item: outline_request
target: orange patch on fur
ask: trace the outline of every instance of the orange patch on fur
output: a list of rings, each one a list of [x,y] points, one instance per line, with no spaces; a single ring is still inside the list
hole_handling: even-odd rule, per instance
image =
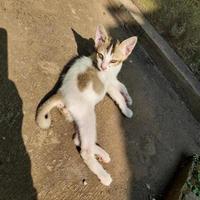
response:
[[[116,46],[115,50],[113,54],[113,58],[111,59],[115,60],[118,60],[119,62],[123,62],[126,58],[121,51],[120,46]]]
[[[79,74],[77,78],[78,82],[78,87],[80,91],[82,91],[88,86],[89,82],[92,82],[93,88],[96,93],[99,94],[103,91],[104,87],[103,83],[102,82],[99,78],[97,74],[97,70],[93,67],[88,67],[88,69],[83,73]]]

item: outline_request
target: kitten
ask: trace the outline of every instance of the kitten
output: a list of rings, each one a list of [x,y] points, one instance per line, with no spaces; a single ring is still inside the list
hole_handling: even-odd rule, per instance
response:
[[[74,137],[74,141],[76,145],[81,147],[81,156],[86,164],[93,173],[97,175],[97,176],[104,185],[110,185],[112,181],[111,177],[104,169],[101,164],[97,161],[96,156],[106,163],[110,162],[110,156],[105,150],[96,144],[96,126],[95,105],[101,101],[107,93],[118,105],[122,112],[126,117],[131,118],[133,114],[131,110],[126,106],[132,104],[132,100],[126,88],[117,78],[117,76],[121,69],[122,63],[130,54],[135,46],[137,41],[137,37],[131,37],[121,42],[112,43],[112,42],[103,26],[98,26],[96,31],[95,44],[96,53],[89,57],[82,57],[76,60],[76,61],[70,68],[63,80],[62,84],[57,93],[44,103],[38,110],[36,118],[36,121],[41,128],[45,129],[50,127],[51,121],[50,112],[52,108],[56,107],[62,110],[63,114],[71,121],[74,121],[78,127],[78,131]]]

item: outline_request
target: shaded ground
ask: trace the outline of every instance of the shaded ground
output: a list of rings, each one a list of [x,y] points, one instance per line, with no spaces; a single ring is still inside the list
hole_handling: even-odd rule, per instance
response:
[[[0,136],[1,144],[10,151],[14,147],[9,143],[5,143],[4,138],[12,134],[14,143],[21,146],[25,161],[19,164],[26,170],[25,176],[18,167],[14,169],[12,164],[7,164],[5,160],[7,156],[6,151],[1,155],[0,177],[4,177],[0,182],[0,191],[3,190],[4,196],[0,196],[0,200],[28,200],[24,191],[20,191],[18,196],[13,197],[16,193],[15,189],[4,186],[11,175],[16,173],[26,177],[25,179],[17,175],[13,184],[17,187],[20,182],[26,185],[26,180],[29,180],[29,189],[34,192],[34,187],[37,191],[37,197],[28,196],[31,199],[48,200],[109,199],[116,199],[120,200],[129,199],[145,200],[151,194],[155,194],[162,199],[163,192],[172,176],[182,155],[189,155],[195,152],[200,153],[200,126],[194,119],[184,104],[170,86],[169,82],[161,75],[142,47],[138,45],[134,53],[125,64],[120,75],[120,79],[125,82],[134,100],[133,108],[135,112],[134,118],[130,120],[123,117],[113,102],[107,97],[97,107],[97,120],[98,142],[111,154],[112,162],[104,166],[111,173],[113,180],[111,187],[104,187],[83,163],[71,139],[74,132],[73,124],[67,123],[57,111],[53,111],[53,125],[48,131],[39,130],[34,121],[36,107],[45,94],[50,91],[56,82],[59,74],[68,60],[76,54],[76,44],[71,28],[73,28],[84,37],[89,38],[94,36],[96,25],[100,23],[104,24],[113,35],[122,39],[128,37],[129,33],[125,32],[117,26],[114,19],[107,10],[107,1],[90,1],[90,5],[86,0],[66,1],[62,0],[56,1],[21,1],[10,0],[0,2],[0,26],[4,28],[8,34],[8,79],[13,81],[13,85],[9,95],[5,94],[3,100],[4,104],[1,108],[0,113],[17,113],[13,111],[4,111],[11,101],[18,102],[18,107],[14,106],[21,113],[19,118],[15,118],[17,125],[8,121],[8,115],[1,115],[1,129]],[[8,124],[12,127],[13,131],[16,127],[16,133],[2,127]],[[23,158],[22,154],[17,154],[17,159]],[[84,186],[82,182],[85,178],[88,184]],[[151,190],[147,190],[146,183],[150,186]],[[8,174],[5,173],[6,168],[10,170]],[[8,89],[8,83],[3,86]]]
[[[34,189],[31,174],[31,168],[30,159],[28,155],[22,138],[21,129],[23,117],[22,106],[22,101],[18,93],[17,89],[15,85],[12,81],[8,79],[8,64],[7,33],[5,29],[0,28],[0,89],[1,93],[0,98],[0,199],[28,199],[36,199],[36,190]]]
[[[182,58],[199,80],[200,80],[200,63],[199,59],[200,53],[199,55],[200,49],[200,33],[199,35],[200,29],[200,1],[196,0],[173,0],[169,1],[161,0],[133,0],[139,7],[143,12],[148,19],[162,36],[167,40],[170,44]]]

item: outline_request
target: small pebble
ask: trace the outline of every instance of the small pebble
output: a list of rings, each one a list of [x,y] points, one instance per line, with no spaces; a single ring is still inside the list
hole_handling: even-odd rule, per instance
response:
[[[87,183],[85,179],[82,180],[84,186],[88,185],[87,184]]]
[[[151,189],[149,184],[146,184],[147,189],[150,190]]]

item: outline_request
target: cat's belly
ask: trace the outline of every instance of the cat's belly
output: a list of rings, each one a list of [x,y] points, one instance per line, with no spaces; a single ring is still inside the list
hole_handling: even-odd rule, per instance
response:
[[[97,93],[94,89],[92,83],[84,90],[84,91],[80,93],[81,98],[82,98],[87,101],[91,103],[92,104],[96,105],[98,103],[104,98],[105,94],[105,88],[104,88],[99,92]]]
[[[81,91],[79,87],[74,83],[70,82],[67,85],[66,81],[65,83],[61,88],[60,90],[64,98],[65,103],[68,108],[72,106],[86,106],[91,105],[89,106],[94,106],[101,101],[104,97],[106,93],[105,91],[105,87],[98,92],[94,90],[92,82],[90,82],[85,89]]]

